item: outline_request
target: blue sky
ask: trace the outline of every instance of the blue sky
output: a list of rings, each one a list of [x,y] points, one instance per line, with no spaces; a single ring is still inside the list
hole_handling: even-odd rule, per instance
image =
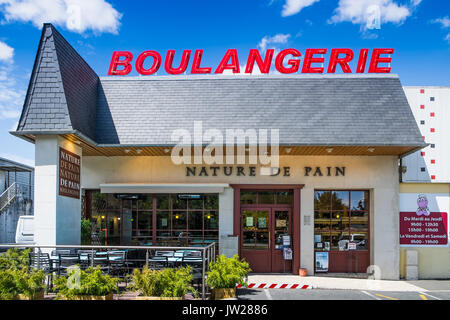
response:
[[[202,66],[210,66],[215,69],[228,48],[238,49],[241,67],[245,63],[249,49],[255,48],[296,49],[303,53],[308,48],[352,48],[357,55],[360,48],[394,48],[396,52],[392,56],[392,73],[398,73],[403,85],[450,85],[450,1],[422,0],[262,0],[228,1],[199,0],[189,1],[51,0],[0,0],[0,156],[30,164],[34,163],[34,145],[9,134],[18,121],[40,37],[42,22],[52,22],[63,35],[100,76],[106,76],[112,52],[117,49],[131,51],[135,57],[144,50],[158,50],[163,56],[168,49],[175,49],[179,58],[183,49],[204,49]],[[380,17],[379,29],[371,27],[374,20],[370,17]]]

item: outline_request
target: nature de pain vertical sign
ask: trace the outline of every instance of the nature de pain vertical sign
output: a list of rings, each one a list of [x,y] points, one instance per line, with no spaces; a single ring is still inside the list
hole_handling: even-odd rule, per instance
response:
[[[78,199],[80,198],[80,176],[81,160],[80,156],[74,153],[68,151],[60,147],[59,150],[59,195],[73,198]]]

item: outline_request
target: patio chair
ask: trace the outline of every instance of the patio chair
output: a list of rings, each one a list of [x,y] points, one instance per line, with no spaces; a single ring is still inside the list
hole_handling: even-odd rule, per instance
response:
[[[113,275],[117,275],[126,279],[126,275],[128,274],[128,266],[126,256],[126,252],[124,251],[108,251],[109,271],[109,273]]]
[[[70,249],[58,249],[51,251],[50,257],[51,256],[52,257],[59,257],[60,254],[71,254],[71,253]]]
[[[59,269],[54,267],[51,259],[48,253],[44,253],[40,252],[38,253],[30,252],[29,255],[29,267],[33,269],[38,269],[43,271],[46,275],[46,281],[48,288],[54,287],[53,286],[53,278],[52,276],[53,272],[57,272],[58,270]]]
[[[168,257],[166,256],[155,256],[148,260],[148,268],[151,269],[158,270],[163,269],[168,267]]]
[[[58,265],[58,275],[67,275],[67,272],[70,267],[73,267],[80,264],[80,256],[77,254],[59,254]]]
[[[165,251],[157,251],[155,252],[155,256],[156,256],[173,257],[174,255],[174,251],[169,250]]]
[[[182,267],[189,266],[193,268],[193,282],[198,285],[200,285],[202,281],[203,277],[203,262],[201,254],[199,250],[200,255],[197,254],[193,255],[187,255],[183,256],[181,264]]]

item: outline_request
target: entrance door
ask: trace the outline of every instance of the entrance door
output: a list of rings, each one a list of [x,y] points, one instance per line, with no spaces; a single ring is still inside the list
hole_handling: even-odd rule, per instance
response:
[[[291,223],[291,210],[287,208],[280,209],[267,207],[257,207],[253,208],[246,208],[241,210],[241,256],[248,261],[253,272],[274,272],[278,273],[291,271],[291,260],[283,260],[283,240],[287,240],[285,236],[292,238]],[[290,245],[292,249],[292,239]]]

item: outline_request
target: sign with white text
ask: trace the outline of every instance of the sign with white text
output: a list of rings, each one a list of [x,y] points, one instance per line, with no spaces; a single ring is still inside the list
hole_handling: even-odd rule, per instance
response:
[[[59,195],[73,198],[78,199],[80,198],[80,178],[81,158],[76,154],[68,151],[60,147],[59,152]]]

